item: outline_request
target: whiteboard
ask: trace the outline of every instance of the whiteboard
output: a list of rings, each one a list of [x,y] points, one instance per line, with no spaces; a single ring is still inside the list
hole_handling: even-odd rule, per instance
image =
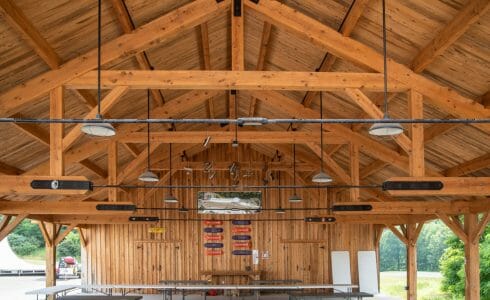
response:
[[[333,284],[351,284],[350,259],[349,251],[331,251],[332,270],[332,274]],[[348,292],[348,287],[342,287],[340,288],[336,288],[336,292]]]
[[[378,288],[378,277],[376,257],[376,251],[358,251],[358,261],[359,283],[359,291],[369,293],[375,295],[379,293]]]

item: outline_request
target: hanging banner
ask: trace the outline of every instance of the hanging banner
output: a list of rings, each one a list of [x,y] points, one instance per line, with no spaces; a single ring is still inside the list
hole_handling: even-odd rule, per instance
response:
[[[209,226],[222,225],[223,223],[223,221],[217,220],[206,220],[205,219],[204,224]]]
[[[234,240],[251,240],[251,236],[249,235],[233,235],[232,238]]]
[[[206,248],[223,248],[223,243],[205,243],[204,246]]]
[[[238,248],[251,248],[251,242],[233,242],[233,247]]]
[[[235,225],[251,225],[251,220],[232,220],[232,224]]]
[[[252,250],[233,250],[232,253],[234,255],[252,255]]]
[[[224,254],[223,250],[206,250],[205,254],[208,256],[217,256],[222,255]]]

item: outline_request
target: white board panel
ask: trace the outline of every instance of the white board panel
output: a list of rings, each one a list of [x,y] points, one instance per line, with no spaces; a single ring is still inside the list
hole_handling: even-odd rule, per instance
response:
[[[332,270],[332,274],[333,284],[351,284],[350,259],[349,251],[331,251]],[[337,291],[347,292],[349,288],[336,288]]]
[[[376,251],[358,251],[358,261],[359,283],[359,288],[360,292],[364,292],[376,295],[379,293],[378,288],[378,277],[376,257]]]

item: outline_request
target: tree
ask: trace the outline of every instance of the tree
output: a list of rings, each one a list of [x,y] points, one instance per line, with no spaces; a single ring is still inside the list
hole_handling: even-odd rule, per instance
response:
[[[58,246],[57,249],[57,256],[60,257],[68,256],[72,256],[78,259],[79,260],[81,256],[80,239],[78,234],[73,231],[71,231],[63,240]]]
[[[441,287],[442,290],[449,293],[454,296],[464,296],[465,290],[465,274],[464,265],[465,261],[464,254],[464,244],[456,237],[452,234],[446,241],[447,248],[441,258],[440,261],[441,272],[443,276]],[[481,299],[490,299],[490,224],[485,229],[480,240],[480,272],[481,292],[480,290]]]
[[[398,271],[406,269],[406,247],[391,231],[387,230],[383,234],[380,243],[380,271]]]

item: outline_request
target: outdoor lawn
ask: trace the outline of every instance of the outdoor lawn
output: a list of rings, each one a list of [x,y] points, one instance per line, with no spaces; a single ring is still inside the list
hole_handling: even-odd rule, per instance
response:
[[[418,282],[417,287],[418,295],[418,299],[423,300],[458,300],[464,298],[455,298],[441,292],[440,288],[442,276],[439,272],[418,272]],[[394,272],[381,272],[380,279],[381,293],[385,295],[398,296],[406,300],[406,293],[405,289],[406,283],[406,272],[392,271]]]

